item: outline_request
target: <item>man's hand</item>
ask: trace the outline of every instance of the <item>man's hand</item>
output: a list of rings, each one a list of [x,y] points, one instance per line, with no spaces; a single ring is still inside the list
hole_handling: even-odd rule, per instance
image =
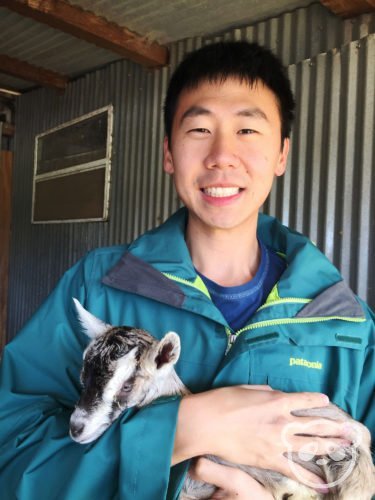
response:
[[[215,463],[205,458],[199,458],[194,465],[189,471],[190,476],[195,479],[203,481],[214,485],[219,488],[211,498],[214,500],[224,499],[229,500],[273,500],[273,496],[260,484],[254,479],[246,473],[238,469]]]
[[[298,452],[308,444],[314,443],[314,451],[316,455],[325,454],[349,443],[343,423],[315,417],[297,417],[291,414],[294,410],[327,406],[329,402],[327,396],[317,393],[286,393],[271,390],[266,386],[236,386],[222,388],[184,397],[181,401],[172,463],[177,463],[191,457],[209,454],[216,455],[228,461],[277,471],[300,482],[305,481],[315,484],[323,484],[318,477],[296,464],[291,468],[286,456],[287,452]],[[289,424],[308,424],[310,437],[291,433],[285,433],[286,429],[299,428]],[[288,447],[284,438],[287,436]]]

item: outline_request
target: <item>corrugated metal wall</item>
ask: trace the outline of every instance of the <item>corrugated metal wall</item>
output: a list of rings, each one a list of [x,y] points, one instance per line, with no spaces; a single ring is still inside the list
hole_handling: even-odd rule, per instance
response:
[[[375,306],[375,132],[375,33],[345,46],[340,50],[333,50],[289,67],[289,74],[295,92],[298,112],[292,140],[292,148],[286,175],[276,183],[265,208],[270,213],[274,214],[286,224],[309,236],[338,267],[353,289],[362,297]]]
[[[140,233],[164,220],[179,204],[169,178],[162,174],[161,157],[163,100],[170,70],[148,71],[132,63],[121,61],[71,83],[64,95],[60,96],[53,91],[42,89],[23,96],[18,100],[15,149],[13,225],[11,250],[8,337],[12,337],[52,288],[63,271],[91,248],[128,241]],[[374,199],[375,171],[374,132],[375,126],[374,107],[375,35],[366,36],[374,32],[375,16],[363,16],[351,21],[341,21],[329,15],[326,10],[314,5],[257,25],[223,34],[220,38],[257,40],[275,49],[289,66],[289,73],[296,93],[298,112],[287,174],[276,185],[264,210],[276,215],[286,223],[310,236],[338,266],[360,296],[375,307],[375,264],[371,257],[375,251],[374,226]],[[110,220],[105,223],[30,225],[34,140],[36,134],[108,104],[114,105],[114,124]],[[219,37],[187,40],[171,46],[171,68],[175,66],[185,52]]]

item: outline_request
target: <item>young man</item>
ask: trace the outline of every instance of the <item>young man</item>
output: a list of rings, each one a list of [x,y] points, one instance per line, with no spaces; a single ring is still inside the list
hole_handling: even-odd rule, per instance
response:
[[[328,397],[375,431],[374,372],[374,322],[370,312],[345,286],[339,273],[308,240],[258,212],[270,191],[274,177],[285,173],[294,103],[289,83],[279,62],[270,52],[254,44],[240,43],[215,44],[189,55],[172,77],[165,104],[166,134],[164,145],[164,170],[173,176],[177,191],[185,207],[158,228],[143,235],[130,245],[94,250],[67,272],[53,293],[4,352],[0,399],[0,486],[2,498],[137,499],[176,498],[190,458],[211,452],[231,461],[277,470],[290,476],[310,480],[319,488],[318,478],[301,468],[290,468],[284,454],[311,443],[312,439],[299,434],[312,434],[317,455],[348,441],[351,430],[331,421],[294,417],[293,410],[327,405]],[[178,331],[183,349],[176,370],[193,394],[182,399],[168,397],[138,411],[128,411],[92,445],[78,445],[68,438],[68,424],[73,405],[78,398],[81,357],[87,341],[78,324],[71,297],[76,297],[88,310],[111,325],[125,324],[145,328],[160,338],[168,330]],[[221,487],[226,498],[269,498],[262,488],[245,474],[201,460],[194,474]],[[293,429],[282,440],[286,428]]]

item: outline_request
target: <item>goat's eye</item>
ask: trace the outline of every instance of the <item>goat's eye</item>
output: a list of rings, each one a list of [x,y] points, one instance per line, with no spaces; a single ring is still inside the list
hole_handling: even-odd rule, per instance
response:
[[[133,385],[129,383],[125,383],[125,385],[124,383],[121,390],[124,392],[130,392],[132,389]]]

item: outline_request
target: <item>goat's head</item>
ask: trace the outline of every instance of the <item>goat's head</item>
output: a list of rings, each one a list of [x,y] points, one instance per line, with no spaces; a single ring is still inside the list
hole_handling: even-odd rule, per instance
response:
[[[83,354],[83,365],[80,376],[82,388],[81,396],[70,419],[70,437],[81,444],[90,442],[98,438],[125,409],[135,406],[143,406],[163,394],[163,387],[179,357],[180,351],[180,338],[175,332],[169,332],[159,341],[145,330],[128,327],[114,327],[103,322],[84,309],[77,300],[73,298],[80,322],[84,331],[92,340]]]

